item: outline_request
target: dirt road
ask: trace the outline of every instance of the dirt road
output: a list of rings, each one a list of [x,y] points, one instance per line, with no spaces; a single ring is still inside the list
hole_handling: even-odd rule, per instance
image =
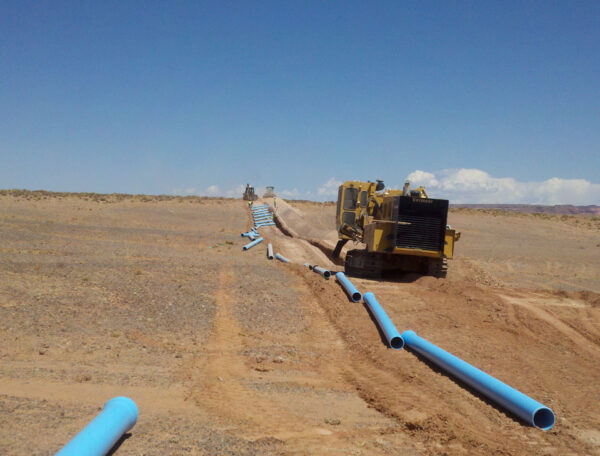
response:
[[[597,260],[576,248],[565,264],[585,264],[580,277],[561,290],[551,267],[534,272],[525,283],[511,281],[511,272],[500,279],[491,265],[502,264],[507,239],[482,252],[465,250],[452,264],[448,281],[412,276],[396,282],[354,281],[361,291],[373,291],[401,330],[411,329],[553,408],[559,419],[553,431],[543,432],[526,426],[435,370],[408,351],[387,350],[363,305],[349,302],[339,287],[302,267],[304,261],[335,267],[321,250],[300,238],[307,225],[315,236],[331,237],[328,221],[332,207],[291,207],[278,199],[278,206],[297,215],[286,219],[299,237],[288,237],[275,227],[261,228],[263,236],[296,265],[266,260],[264,244],[242,253],[240,233],[249,227],[249,213],[240,200],[35,194],[0,195],[0,454],[53,454],[90,420],[108,398],[126,394],[140,406],[140,420],[114,454],[208,455],[319,454],[600,454],[600,418],[591,405],[598,402],[600,344]],[[488,220],[477,214],[456,222],[464,235]],[[592,242],[597,233],[580,230],[576,242]],[[550,243],[543,226],[537,226],[540,240]],[[297,223],[310,217],[315,223]],[[528,244],[536,252],[535,239]],[[539,271],[540,285],[533,279]]]

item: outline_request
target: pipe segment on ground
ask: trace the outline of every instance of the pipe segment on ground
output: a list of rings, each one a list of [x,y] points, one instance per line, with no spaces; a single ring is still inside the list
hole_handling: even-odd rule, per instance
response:
[[[264,205],[252,205],[250,208],[251,211],[259,210],[263,208],[267,208],[269,206],[266,204],[262,204]]]
[[[263,216],[261,217],[255,217],[254,220],[255,221],[273,220],[273,217],[269,216]]]
[[[285,263],[290,263],[291,261],[278,253],[276,253],[275,258],[276,258],[281,261]]]
[[[262,207],[264,208],[260,208],[252,211],[253,213],[268,212],[271,210],[267,207]]]
[[[249,249],[263,241],[263,239],[264,238],[260,237],[259,238],[243,246],[243,250],[245,251]]]
[[[261,212],[255,213],[254,212],[253,217],[268,216],[272,216],[272,214],[268,211],[264,211],[266,212]]]
[[[273,252],[273,248],[271,243],[268,243],[267,248],[267,256],[269,260],[273,260],[274,257]]]
[[[275,226],[275,223],[268,222],[270,223],[258,223],[254,225],[258,228],[265,226]]]
[[[329,279],[331,275],[331,273],[330,271],[323,268],[317,266],[313,266],[312,270],[318,273],[324,277],[325,279]]]
[[[352,301],[356,303],[361,301],[362,295],[345,275],[343,272],[337,272],[335,275],[337,280],[342,286]]]
[[[433,344],[417,335],[413,330],[407,330],[402,335],[407,346],[427,359],[437,366],[459,379],[480,393],[511,412],[518,417],[530,424],[543,430],[548,430],[552,428],[555,422],[554,411],[526,395]]]
[[[126,397],[116,397],[109,400],[105,405],[101,413],[99,414],[56,454],[56,456],[103,456],[107,454],[118,440],[136,424],[138,417],[138,410],[136,404],[130,399]]]
[[[262,215],[270,214],[272,213],[268,210],[263,210],[261,211],[257,211],[252,213],[253,216]]]
[[[377,321],[386,338],[389,347],[397,350],[401,350],[405,343],[403,338],[398,331],[392,321],[377,300],[372,292],[366,292],[364,295],[364,301],[367,305],[371,313]]]

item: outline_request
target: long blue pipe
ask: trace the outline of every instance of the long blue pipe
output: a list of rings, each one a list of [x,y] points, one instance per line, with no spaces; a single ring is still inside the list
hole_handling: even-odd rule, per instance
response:
[[[276,253],[274,257],[281,261],[285,263],[290,263],[290,260],[286,258],[278,253]]]
[[[498,404],[507,409],[515,415],[530,424],[543,430],[548,430],[552,428],[555,422],[555,416],[552,410],[526,395],[442,349],[420,337],[413,330],[407,330],[402,334],[407,346],[423,356],[436,365],[459,379]]]
[[[387,314],[377,300],[372,292],[366,292],[364,295],[364,301],[368,306],[372,315],[374,316],[378,323],[388,342],[389,347],[400,351],[404,345],[404,340]]]
[[[329,270],[319,267],[315,265],[312,269],[313,271],[318,273],[324,277],[325,279],[329,279],[331,275],[331,273]]]
[[[262,218],[267,217],[273,218],[272,214],[264,213],[266,214],[258,214],[253,216],[254,219]]]
[[[335,274],[337,280],[342,286],[353,302],[357,303],[361,301],[362,295],[345,275],[342,271]]]
[[[266,215],[262,216],[254,217],[255,222],[256,221],[261,220],[271,220],[274,218],[270,215]]]
[[[271,222],[266,222],[264,223],[257,223],[254,225],[258,228],[259,228],[263,226],[275,226],[275,223]]]
[[[266,210],[264,211],[259,211],[255,212],[252,214],[253,216],[266,215],[270,215],[271,213],[270,211]]]
[[[263,239],[264,238],[260,237],[259,238],[243,246],[243,250],[245,251],[249,249],[263,241]]]
[[[126,397],[116,397],[109,400],[105,405],[101,413],[99,414],[56,454],[56,456],[103,456],[107,454],[122,435],[134,427],[138,418],[138,410],[136,404],[130,399]]]
[[[257,214],[255,213],[268,212],[271,210],[267,207],[263,207],[265,208],[260,208],[256,210],[253,210],[252,213]]]

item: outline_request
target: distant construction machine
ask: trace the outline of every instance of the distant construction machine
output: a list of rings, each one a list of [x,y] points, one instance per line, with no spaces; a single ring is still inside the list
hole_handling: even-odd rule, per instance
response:
[[[345,270],[347,274],[366,277],[380,277],[385,271],[398,271],[415,272],[445,278],[447,269],[447,260],[453,257],[455,242],[459,240],[461,234],[447,225],[448,200],[429,198],[424,188],[410,189],[410,183],[406,182],[402,190],[386,190],[382,180],[375,182],[346,181],[339,188],[336,216],[336,222],[339,239],[333,253],[334,258],[338,258],[345,243],[351,240],[366,244],[366,249],[355,249],[347,252],[345,260]]]
[[[276,197],[276,195],[274,191],[274,186],[267,186],[266,189],[265,193],[263,195],[264,198],[269,198]]]
[[[247,184],[245,190],[243,194],[243,200],[248,201],[256,201],[258,198],[258,194],[257,196],[254,189],[255,188],[249,185],[251,184]]]

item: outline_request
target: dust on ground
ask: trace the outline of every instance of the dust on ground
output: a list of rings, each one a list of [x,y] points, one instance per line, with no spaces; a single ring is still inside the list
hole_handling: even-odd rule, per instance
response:
[[[308,238],[335,240],[334,205],[276,203],[279,216],[296,236],[285,235],[277,227],[261,227],[263,238],[296,264],[267,261],[264,243],[243,253],[240,233],[250,226],[249,212],[241,200],[128,196],[29,194],[0,194],[0,454],[53,454],[84,426],[110,397],[126,394],[138,404],[141,418],[115,454],[207,455],[318,454],[600,454],[600,419],[591,404],[598,403],[600,347],[598,294],[600,267],[597,252],[598,232],[572,223],[474,213],[451,213],[450,223],[463,232],[447,280],[407,275],[391,282],[354,279],[360,291],[373,291],[401,331],[408,328],[551,407],[558,421],[549,433],[528,427],[410,353],[386,348],[364,305],[350,302],[334,280],[326,281],[302,266],[305,261],[339,269]]]

